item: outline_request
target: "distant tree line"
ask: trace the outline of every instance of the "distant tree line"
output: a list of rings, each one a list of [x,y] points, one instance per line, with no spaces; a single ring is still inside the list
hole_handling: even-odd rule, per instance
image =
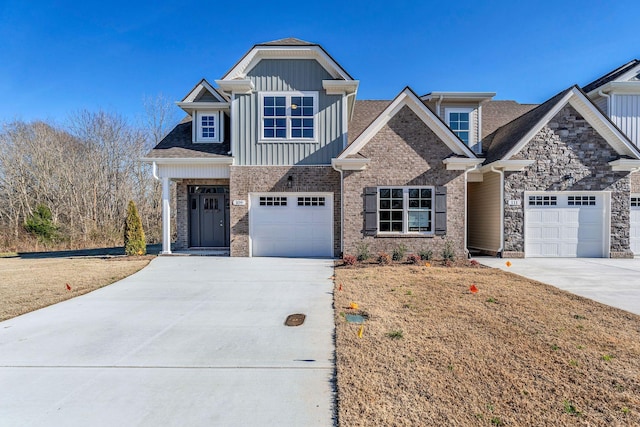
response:
[[[138,209],[149,243],[157,242],[161,235],[161,184],[152,178],[150,166],[139,160],[165,136],[177,120],[174,107],[162,96],[144,99],[145,115],[137,125],[119,115],[103,111],[80,111],[72,115],[65,125],[61,126],[43,121],[28,122],[16,120],[0,125],[0,251],[54,248],[71,248],[122,245],[124,222],[129,201],[133,201]],[[47,230],[47,234],[38,233],[37,230]]]

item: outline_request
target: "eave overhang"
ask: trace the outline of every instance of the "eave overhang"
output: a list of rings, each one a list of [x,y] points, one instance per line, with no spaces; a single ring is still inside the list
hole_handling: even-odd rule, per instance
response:
[[[199,110],[229,110],[230,106],[230,103],[224,102],[176,102],[176,105],[186,112],[187,114],[192,115],[194,111]]]
[[[618,159],[608,163],[611,167],[612,171],[622,171],[635,172],[640,171],[640,160],[632,159]]]
[[[431,92],[421,97],[422,100],[427,101],[437,101],[441,99],[444,100],[460,102],[467,102],[480,103],[491,100],[496,94],[495,92],[451,92],[437,91],[435,92]]]
[[[445,159],[442,161],[445,165],[447,170],[467,170],[472,169],[477,167],[484,162],[485,159],[473,158],[450,157]]]
[[[356,93],[359,85],[359,80],[323,80],[322,83],[327,95],[345,95],[352,94]]]
[[[356,158],[338,159],[334,158],[331,162],[333,168],[337,170],[348,171],[361,171],[366,169],[371,160],[366,158]]]
[[[640,94],[640,81],[626,81],[624,82],[610,82],[589,93],[589,97],[596,94],[601,91],[608,94]]]
[[[255,87],[252,81],[248,79],[236,79],[232,80],[217,80],[215,81],[219,88],[224,92],[228,94],[236,93],[239,94],[247,94],[252,92],[255,88]]]

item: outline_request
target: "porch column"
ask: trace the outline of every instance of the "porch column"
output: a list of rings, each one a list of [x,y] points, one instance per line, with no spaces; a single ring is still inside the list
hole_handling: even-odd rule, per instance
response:
[[[171,254],[171,243],[170,220],[170,183],[168,177],[163,177],[162,180],[162,254]]]

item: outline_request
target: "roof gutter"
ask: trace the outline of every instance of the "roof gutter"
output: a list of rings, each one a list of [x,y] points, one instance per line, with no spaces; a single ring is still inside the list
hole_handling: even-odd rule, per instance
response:
[[[604,93],[604,92],[601,88],[598,92],[598,96],[599,95],[607,99],[607,114],[610,118],[612,116],[611,107],[611,96],[608,94]]]

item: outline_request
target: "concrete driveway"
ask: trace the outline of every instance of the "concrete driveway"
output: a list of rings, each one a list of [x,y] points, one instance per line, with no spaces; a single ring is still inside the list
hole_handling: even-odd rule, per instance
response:
[[[0,426],[333,426],[334,332],[332,306],[332,260],[310,259],[184,257],[159,257],[140,272],[115,284],[65,302],[0,323]],[[284,326],[286,315],[302,312],[307,315],[305,323],[297,327]]]
[[[544,258],[506,259],[478,257],[479,262],[490,267],[494,267],[549,284],[572,293],[615,307],[640,315],[640,259],[568,258]],[[506,266],[507,261],[511,262],[511,267]]]

